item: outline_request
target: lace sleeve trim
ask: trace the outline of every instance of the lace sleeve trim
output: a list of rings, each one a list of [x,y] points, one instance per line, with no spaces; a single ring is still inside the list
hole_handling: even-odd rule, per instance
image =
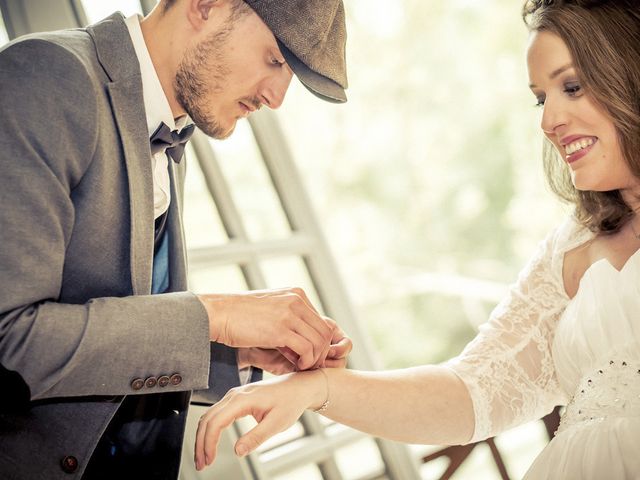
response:
[[[562,264],[565,252],[587,240],[592,234],[569,219],[545,238],[506,296],[493,311],[487,323],[481,326],[479,333],[465,348],[462,354],[446,363],[464,381],[472,400],[475,417],[475,429],[471,442],[485,439],[513,426],[541,417],[558,404],[564,403],[565,397],[557,381],[551,350],[555,327],[569,300],[564,289],[562,277]]]

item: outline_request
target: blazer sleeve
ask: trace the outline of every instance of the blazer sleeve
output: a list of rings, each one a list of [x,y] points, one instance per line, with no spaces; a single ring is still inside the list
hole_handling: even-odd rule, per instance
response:
[[[159,387],[137,390],[132,387],[132,379],[178,374],[162,391],[178,391],[208,388],[210,355],[209,330],[206,311],[195,295],[187,292],[114,298],[94,298],[83,304],[66,304],[59,301],[62,283],[65,253],[74,223],[73,191],[92,161],[98,136],[96,110],[100,84],[92,79],[82,60],[70,49],[42,39],[29,38],[10,44],[0,51],[0,293],[0,376],[23,380],[29,400],[63,397],[149,393],[160,391]],[[2,387],[2,396],[10,395],[13,390]]]

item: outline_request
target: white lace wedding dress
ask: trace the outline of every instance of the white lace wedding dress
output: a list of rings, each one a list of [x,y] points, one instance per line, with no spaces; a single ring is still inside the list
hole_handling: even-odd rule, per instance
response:
[[[504,301],[500,303],[478,335],[461,354],[447,364],[463,380],[472,398],[475,415],[475,431],[470,442],[485,439],[513,426],[542,417],[556,405],[567,405],[557,434],[535,461],[525,476],[526,480],[549,479],[640,479],[640,252],[636,252],[619,272],[604,258],[588,268],[581,280],[577,294],[570,300],[566,294],[562,277],[562,264],[565,253],[593,237],[592,233],[568,220],[545,240]]]

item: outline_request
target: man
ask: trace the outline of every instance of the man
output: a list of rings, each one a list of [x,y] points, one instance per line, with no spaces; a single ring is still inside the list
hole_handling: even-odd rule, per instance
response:
[[[177,478],[186,415],[192,390],[202,390],[200,397],[213,401],[240,382],[238,369],[251,366],[277,372],[343,365],[352,345],[333,321],[318,314],[301,289],[196,296],[186,291],[185,251],[181,221],[182,195],[185,168],[181,153],[192,129],[189,118],[205,133],[218,139],[230,135],[238,119],[263,106],[280,107],[294,71],[309,90],[329,101],[345,102],[344,13],[341,0],[163,0],[147,18],[112,16],[85,29],[31,35],[12,42],[0,51],[0,202],[0,282],[0,477],[4,479],[111,478]]]

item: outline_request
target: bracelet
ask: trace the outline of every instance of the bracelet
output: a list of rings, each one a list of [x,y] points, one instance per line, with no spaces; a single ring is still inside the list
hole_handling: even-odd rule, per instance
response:
[[[324,370],[324,369],[321,368],[317,370],[320,371],[323,375],[325,379],[326,389],[327,394],[325,400],[321,406],[313,411],[313,412],[317,413],[321,413],[325,411],[328,407],[330,403],[329,398],[329,379],[327,374]]]

